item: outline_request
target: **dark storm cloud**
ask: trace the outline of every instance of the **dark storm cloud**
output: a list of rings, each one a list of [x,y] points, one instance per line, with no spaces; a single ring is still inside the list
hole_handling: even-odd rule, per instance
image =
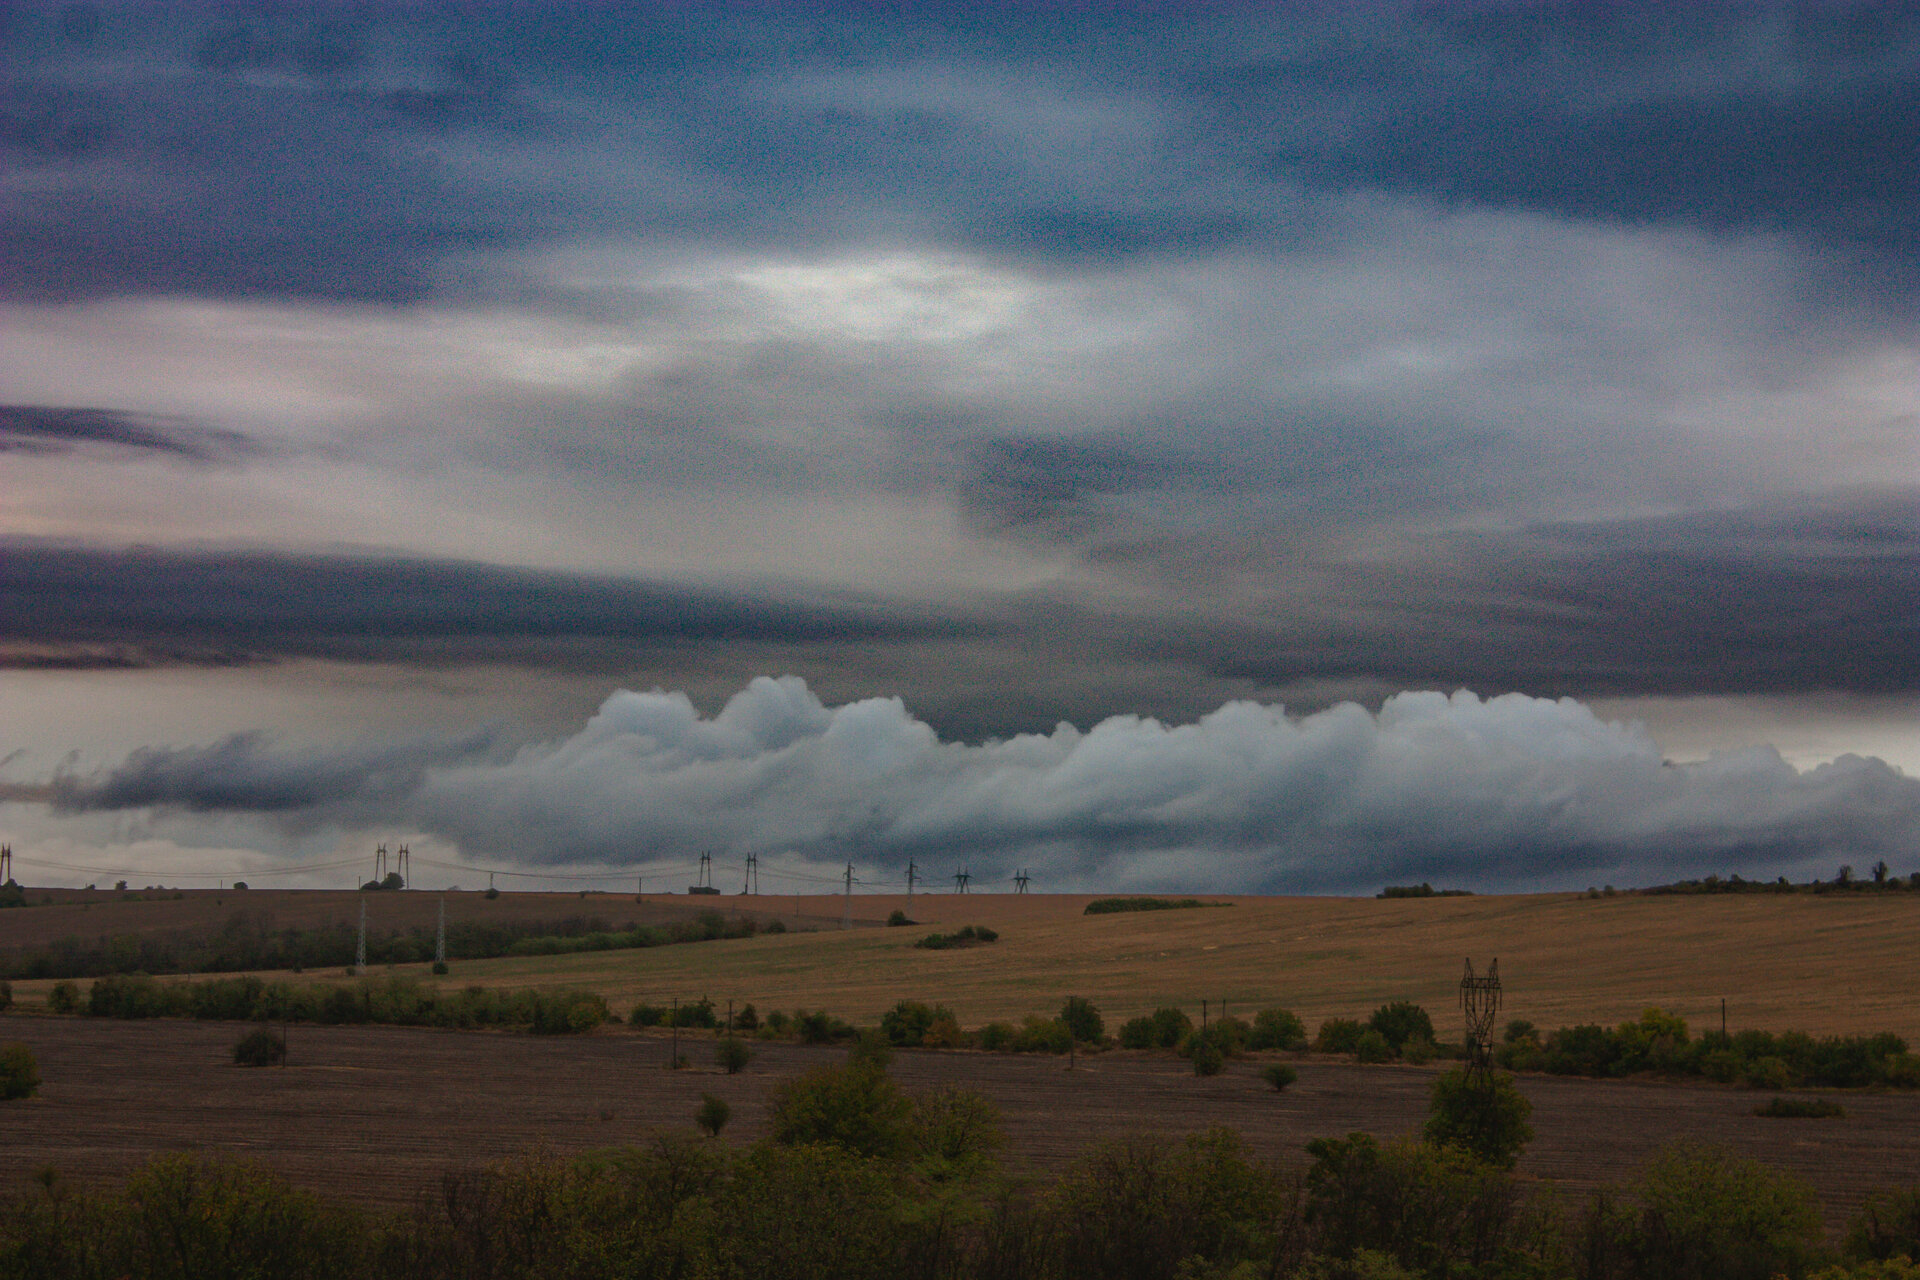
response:
[[[1506,208],[1800,234],[1821,243],[1862,246],[1894,264],[1916,241],[1920,12],[1913,5],[1689,8],[1510,6],[1467,13],[1373,7],[1342,13],[1261,8],[1156,15],[927,12],[883,18],[677,6],[496,12],[424,9],[328,15],[104,9],[92,37],[72,40],[55,5],[17,11],[0,106],[0,146],[14,171],[36,177],[0,218],[13,296],[64,297],[163,291],[401,301],[423,297],[451,259],[568,235],[678,236],[716,246],[813,246],[876,237],[980,247],[1066,266],[1339,235],[1336,219],[1306,212],[1297,189],[1393,189]]]
[[[1544,524],[1516,531],[1447,534],[1394,557],[1284,565],[1270,549],[1115,548],[1133,572],[1197,583],[1228,573],[1245,593],[1248,578],[1275,564],[1304,584],[1303,596],[1264,620],[1248,607],[1210,633],[1185,626],[1178,641],[1148,644],[1162,654],[1177,653],[1212,674],[1280,684],[1307,679],[1373,679],[1391,686],[1424,684],[1582,696],[1703,692],[1898,692],[1920,687],[1920,500],[1902,492],[1854,503],[1737,510],[1628,521]]]
[[[512,569],[455,561],[353,559],[312,555],[90,549],[19,540],[7,544],[0,566],[0,664],[18,652],[24,666],[49,666],[49,652],[68,652],[78,664],[97,654],[101,665],[124,665],[140,654],[149,662],[231,662],[298,655],[436,662],[485,659],[602,666],[639,644],[852,642],[959,634],[965,628],[898,608],[887,614],[856,598],[806,599],[692,589],[624,580]]]
[[[95,446],[170,456],[193,462],[215,462],[239,459],[260,452],[255,442],[240,434],[176,421],[105,409],[31,405],[0,405],[0,452],[57,453]]]
[[[353,812],[376,815],[406,800],[423,783],[428,769],[497,756],[507,745],[496,730],[448,740],[420,739],[325,750],[276,749],[258,733],[235,734],[208,746],[139,749],[107,774],[83,779],[70,773],[57,774],[42,796],[58,812],[156,807],[185,809],[191,812],[292,813],[323,809],[343,818]]]
[[[1800,773],[1766,749],[1671,766],[1642,731],[1601,721],[1575,701],[1405,692],[1373,715],[1349,703],[1303,718],[1251,702],[1229,703],[1189,724],[1168,725],[1130,715],[972,746],[942,741],[896,697],[828,706],[792,677],[754,680],[708,719],[680,692],[615,693],[575,736],[487,757],[483,741],[442,748],[278,753],[245,736],[204,748],[146,749],[98,775],[55,779],[56,805],[70,810],[146,808],[277,814],[300,821],[374,805],[478,854],[550,863],[640,864],[712,849],[726,862],[750,856],[860,862],[864,874],[902,871],[909,859],[956,858],[984,873],[1034,866],[1049,884],[1140,882],[1260,890],[1349,890],[1442,874],[1483,887],[1567,887],[1597,879],[1642,883],[1713,870],[1752,875],[1818,869],[1905,853],[1920,830],[1920,782],[1859,756]]]

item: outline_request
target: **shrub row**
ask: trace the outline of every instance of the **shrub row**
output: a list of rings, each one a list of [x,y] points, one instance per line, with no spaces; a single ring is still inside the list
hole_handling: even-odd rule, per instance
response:
[[[128,1019],[187,1017],[209,1020],[309,1022],[324,1024],[393,1024],[460,1028],[517,1027],[545,1035],[588,1031],[610,1017],[604,999],[585,991],[502,990],[472,986],[459,991],[438,990],[404,977],[387,976],[342,984],[270,983],[251,976],[168,983],[146,975],[111,975],[96,979],[83,1002],[73,983],[56,983],[48,1002],[55,1012],[84,1012],[90,1016]]]
[[[886,1121],[873,1134],[809,1125],[738,1151],[688,1135],[576,1158],[530,1155],[478,1172],[457,1170],[401,1211],[382,1213],[331,1203],[258,1166],[173,1153],[154,1160],[111,1193],[71,1186],[48,1176],[0,1204],[0,1274],[62,1280],[115,1276],[306,1280],[536,1280],[632,1280],[692,1276],[718,1280],[956,1280],[979,1277],[1039,1280],[1155,1280],[1267,1276],[1296,1280],[1728,1280],[1776,1275],[1824,1280],[1911,1280],[1920,1246],[1912,1224],[1917,1191],[1882,1192],[1854,1219],[1837,1254],[1821,1244],[1819,1208],[1804,1183],[1714,1147],[1671,1147],[1623,1185],[1557,1213],[1544,1193],[1453,1148],[1354,1134],[1312,1142],[1305,1175],[1257,1163],[1233,1132],[1217,1129],[1180,1141],[1138,1139],[1101,1145],[1055,1177],[1006,1181],[971,1136],[982,1119],[965,1097],[946,1105],[889,1098],[882,1075],[812,1085],[843,1097],[867,1089]],[[971,1161],[944,1168],[930,1156],[953,1136]]]
[[[1894,1034],[1814,1037],[1800,1032],[1774,1033],[1750,1030],[1728,1034],[1715,1031],[1692,1037],[1684,1019],[1650,1008],[1637,1020],[1611,1028],[1589,1024],[1560,1029],[1542,1037],[1528,1022],[1510,1023],[1504,1043],[1496,1049],[1496,1061],[1511,1069],[1543,1071],[1558,1074],[1610,1077],[1647,1073],[1700,1077],[1759,1088],[1896,1086],[1920,1088],[1920,1058],[1908,1052],[1906,1041]]]
[[[1193,898],[1171,899],[1156,897],[1112,897],[1096,899],[1089,902],[1082,913],[1088,915],[1180,909],[1194,909],[1209,906],[1225,906],[1231,903],[1206,903]]]
[[[357,928],[344,922],[308,929],[272,929],[266,917],[237,911],[217,932],[170,936],[118,935],[87,942],[72,936],[46,945],[0,953],[0,978],[72,978],[124,974],[216,973],[282,969],[298,970],[344,967],[354,963],[358,942]],[[785,931],[778,920],[762,927],[750,916],[731,921],[720,911],[703,911],[690,920],[659,926],[628,925],[618,929],[596,916],[522,922],[465,921],[447,925],[446,950],[450,959],[463,960],[661,946],[750,936],[759,931]],[[369,964],[425,963],[435,957],[436,929],[420,925],[402,931],[370,931],[366,942]]]
[[[996,930],[983,926],[966,926],[951,934],[932,933],[913,943],[915,948],[933,950],[959,948],[996,942],[999,936]]]

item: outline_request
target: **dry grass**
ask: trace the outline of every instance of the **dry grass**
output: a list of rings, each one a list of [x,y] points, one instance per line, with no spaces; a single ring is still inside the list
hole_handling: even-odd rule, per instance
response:
[[[1222,897],[1231,907],[1085,917],[1085,895],[945,895],[915,899],[916,928],[872,928],[901,899],[855,898],[857,928],[837,929],[837,898],[729,897],[650,904],[775,916],[819,931],[644,950],[459,963],[446,982],[505,986],[579,985],[602,992],[622,1011],[636,1001],[699,998],[753,1002],[761,1009],[821,1008],[867,1023],[901,997],[948,1003],[966,1026],[1054,1011],[1067,993],[1091,997],[1112,1023],[1162,1005],[1224,1000],[1237,1013],[1278,1004],[1296,1010],[1312,1025],[1324,1017],[1362,1015],[1389,998],[1420,1001],[1449,1035],[1462,958],[1500,959],[1508,1014],[1549,1027],[1584,1021],[1616,1022],[1652,1004],[1680,1014],[1697,1028],[1717,1025],[1722,996],[1732,1025],[1831,1033],[1892,1030],[1920,1043],[1920,1011],[1900,978],[1920,963],[1920,894],[1587,898],[1555,895],[1408,900]],[[552,917],[564,907],[622,918],[631,896],[501,895],[512,911]],[[1001,930],[998,944],[960,951],[922,951],[910,945],[927,932],[974,923]],[[31,1003],[48,983],[18,983],[17,996]],[[424,893],[405,897],[430,913],[434,895]]]

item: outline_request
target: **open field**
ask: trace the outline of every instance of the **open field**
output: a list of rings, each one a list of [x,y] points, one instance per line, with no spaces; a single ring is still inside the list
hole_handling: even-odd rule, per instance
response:
[[[777,1081],[845,1054],[837,1049],[770,1043],[739,1077],[722,1076],[711,1065],[711,1034],[683,1033],[680,1043],[696,1069],[667,1071],[668,1040],[620,1030],[566,1039],[384,1027],[292,1028],[291,1066],[249,1071],[229,1065],[241,1025],[9,1017],[0,1020],[0,1038],[30,1044],[47,1080],[38,1098],[8,1105],[0,1140],[0,1179],[17,1187],[47,1164],[81,1180],[117,1177],[158,1151],[195,1148],[261,1159],[302,1185],[352,1200],[395,1206],[426,1187],[437,1173],[542,1146],[564,1152],[637,1141],[654,1129],[688,1132],[702,1090],[727,1098],[736,1112],[724,1140],[743,1144],[765,1134],[767,1098]],[[1297,1163],[1309,1138],[1364,1129],[1386,1136],[1411,1132],[1422,1120],[1433,1069],[1304,1059],[1296,1087],[1277,1095],[1257,1079],[1257,1061],[1234,1062],[1219,1078],[1197,1079],[1178,1058],[1120,1053],[1084,1058],[1074,1072],[1052,1057],[903,1051],[892,1072],[910,1092],[949,1084],[979,1090],[1002,1106],[1015,1166],[1058,1168],[1101,1139],[1151,1132],[1180,1135],[1221,1123],[1238,1130],[1264,1158]],[[1847,1095],[1845,1120],[1780,1121],[1750,1115],[1761,1095],[1741,1089],[1523,1076],[1538,1135],[1520,1170],[1577,1190],[1626,1177],[1664,1143],[1683,1138],[1718,1141],[1807,1177],[1837,1227],[1877,1185],[1920,1182],[1920,1095]]]
[[[490,909],[538,920],[593,913],[617,922],[706,909],[748,913],[820,930],[650,949],[462,962],[445,982],[506,987],[576,985],[600,991],[623,1013],[633,1002],[709,997],[771,1008],[824,1008],[853,1022],[870,1023],[900,998],[948,1003],[966,1026],[1054,1011],[1069,992],[1092,998],[1112,1025],[1163,1004],[1225,1000],[1236,1013],[1276,1004],[1295,1009],[1311,1026],[1329,1016],[1362,1016],[1386,999],[1413,999],[1430,1009],[1443,1036],[1451,1037],[1461,958],[1500,959],[1507,1014],[1551,1027],[1585,1021],[1618,1022],[1651,1005],[1681,1014],[1698,1030],[1718,1025],[1720,1000],[1727,999],[1730,1026],[1831,1033],[1894,1031],[1920,1044],[1920,999],[1901,975],[1920,969],[1920,895],[1900,894],[1588,898],[1556,895],[1415,899],[1219,898],[1227,907],[1085,917],[1085,895],[920,895],[912,906],[924,928],[874,928],[903,898],[855,897],[856,928],[839,931],[838,897],[650,897],[643,906],[628,895],[448,895],[449,914]],[[163,909],[190,907],[201,927],[217,925],[242,897],[251,911],[269,899],[275,919],[291,923],[297,910],[348,920],[365,896],[377,921],[431,923],[439,894],[311,893],[262,894],[126,905],[162,909],[144,918],[148,927],[175,927]],[[926,932],[973,923],[1001,930],[998,944],[966,950],[922,951],[910,945]],[[71,906],[0,912],[0,946],[50,926],[33,918]],[[14,984],[24,1004],[44,998],[45,982]]]
[[[1920,999],[1900,976],[1920,968],[1920,894],[1584,898],[1570,894],[1468,898],[1216,898],[1235,907],[1083,916],[1087,895],[941,894],[913,900],[920,930],[873,927],[901,898],[854,898],[856,928],[839,932],[839,898],[708,898],[559,894],[446,894],[449,920],[494,910],[511,919],[558,919],[571,912],[655,921],[702,910],[754,913],[817,931],[641,950],[461,962],[446,983],[497,986],[588,985],[622,1011],[639,1000],[750,1000],[762,1009],[822,1006],[856,1023],[870,1023],[901,997],[946,1002],[967,1026],[1055,1011],[1068,992],[1090,997],[1112,1024],[1157,1006],[1225,999],[1235,1011],[1286,1005],[1308,1020],[1359,1015],[1394,997],[1422,1002],[1450,1037],[1461,958],[1500,959],[1508,1013],[1547,1027],[1633,1018],[1645,1006],[1666,1007],[1700,1029],[1717,1026],[1724,997],[1731,1026],[1818,1032],[1895,1031],[1920,1045]],[[345,919],[368,897],[374,922],[431,923],[439,894],[334,892],[263,894],[278,921]],[[970,923],[995,926],[999,942],[970,950],[914,951],[916,937]],[[222,923],[239,893],[224,902],[150,902],[145,927],[178,927],[164,908],[191,908],[201,928]],[[53,927],[55,907],[0,914],[0,947]],[[47,983],[14,983],[17,999],[40,1001]]]

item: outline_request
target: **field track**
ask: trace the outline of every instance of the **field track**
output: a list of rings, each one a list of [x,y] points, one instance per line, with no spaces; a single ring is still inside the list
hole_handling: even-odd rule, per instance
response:
[[[0,1020],[0,1039],[29,1043],[47,1081],[38,1098],[8,1105],[0,1132],[0,1181],[17,1188],[45,1165],[82,1181],[113,1180],[158,1151],[198,1149],[259,1159],[306,1187],[370,1205],[403,1205],[445,1169],[471,1166],[544,1146],[561,1153],[643,1140],[650,1130],[688,1131],[702,1090],[732,1101],[736,1115],[723,1140],[741,1144],[764,1134],[766,1099],[776,1082],[815,1064],[841,1060],[843,1050],[768,1043],[743,1075],[728,1078],[712,1068],[711,1034],[682,1033],[694,1070],[666,1071],[667,1039],[617,1030],[573,1039],[383,1027],[293,1027],[289,1067],[248,1071],[229,1065],[240,1025],[171,1021],[133,1022],[12,1016]],[[1262,1158],[1298,1163],[1309,1138],[1364,1129],[1386,1137],[1407,1133],[1421,1122],[1432,1069],[1304,1059],[1296,1087],[1278,1096],[1257,1079],[1258,1061],[1235,1061],[1220,1078],[1199,1079],[1172,1057],[1113,1053],[1082,1060],[1078,1071],[1051,1057],[919,1052],[899,1054],[892,1072],[910,1092],[950,1084],[980,1090],[1003,1107],[1015,1166],[1056,1169],[1102,1139],[1152,1132],[1183,1134],[1221,1123],[1239,1130]],[[1769,1121],[1749,1114],[1763,1094],[1705,1086],[1522,1077],[1539,1135],[1520,1169],[1576,1190],[1625,1177],[1665,1142],[1688,1138],[1721,1142],[1806,1177],[1836,1228],[1877,1185],[1920,1182],[1920,1094],[1845,1094],[1845,1120]]]
[[[839,897],[647,895],[503,894],[494,901],[472,892],[446,895],[449,919],[550,920],[593,915],[613,924],[660,923],[706,909],[784,922],[788,934],[649,949],[459,963],[446,983],[512,987],[575,985],[602,992],[622,1014],[633,1002],[709,997],[771,1008],[820,1008],[865,1025],[902,997],[947,1003],[967,1026],[1055,1011],[1069,992],[1093,998],[1111,1025],[1161,1005],[1223,1000],[1238,1014],[1273,1005],[1295,1009],[1312,1027],[1328,1016],[1362,1017],[1386,999],[1413,999],[1429,1008],[1443,1037],[1456,1036],[1456,988],[1464,956],[1481,965],[1497,955],[1506,987],[1506,1013],[1548,1028],[1585,1021],[1618,1022],[1654,1005],[1682,1015],[1697,1031],[1718,1026],[1723,997],[1731,1026],[1830,1033],[1894,1031],[1920,1046],[1920,999],[1904,976],[1920,970],[1920,893],[1588,898],[1567,894],[1403,900],[1208,896],[1221,908],[1084,916],[1085,895],[922,894],[911,904],[920,928],[878,927],[903,898],[853,897],[854,929],[841,932]],[[239,909],[265,914],[280,926],[354,920],[364,898],[376,929],[432,924],[441,894],[304,891],[190,891],[180,900],[85,905],[67,890],[61,905],[0,912],[0,948],[70,934],[217,927]],[[992,925],[1003,937],[991,946],[959,951],[917,951],[911,944],[927,932],[971,923]],[[14,984],[23,1005],[43,1000],[47,982]]]

